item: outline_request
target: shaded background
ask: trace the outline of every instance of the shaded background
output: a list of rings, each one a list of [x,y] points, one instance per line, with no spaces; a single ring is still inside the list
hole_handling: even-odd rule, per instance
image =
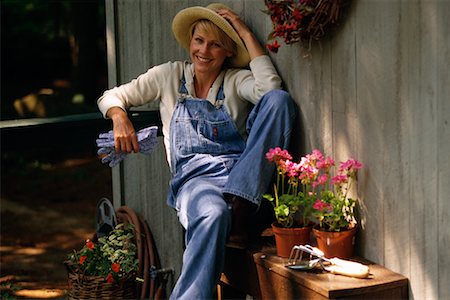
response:
[[[92,0],[69,1],[27,0],[9,1],[1,0],[1,96],[0,100],[1,132],[1,195],[0,286],[2,299],[10,297],[25,298],[46,298],[63,297],[66,289],[66,272],[63,262],[72,249],[79,249],[87,238],[91,237],[95,229],[95,210],[97,201],[103,197],[111,198],[111,169],[102,164],[96,154],[95,137],[99,132],[108,128],[110,124],[99,116],[89,121],[84,121],[86,114],[98,113],[96,100],[107,86],[104,1]],[[11,125],[12,120],[20,120],[17,126]]]
[[[64,0],[53,1],[43,0],[2,0],[1,5],[1,120],[34,117],[49,117],[96,111],[96,99],[106,87],[105,14],[103,1],[89,0],[80,0],[76,1]]]

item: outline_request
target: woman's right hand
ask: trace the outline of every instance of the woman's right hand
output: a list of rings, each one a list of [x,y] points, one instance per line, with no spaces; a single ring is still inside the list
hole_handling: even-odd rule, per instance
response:
[[[127,114],[124,110],[119,107],[113,107],[108,110],[106,115],[113,121],[113,127],[115,147],[116,152],[118,153],[122,152],[123,153],[139,152],[139,146],[136,133],[134,127]]]
[[[235,12],[229,9],[220,9],[216,11],[216,12],[228,21],[229,21],[243,41],[248,51],[251,60],[255,59],[253,58],[266,54],[251,30],[250,29]]]

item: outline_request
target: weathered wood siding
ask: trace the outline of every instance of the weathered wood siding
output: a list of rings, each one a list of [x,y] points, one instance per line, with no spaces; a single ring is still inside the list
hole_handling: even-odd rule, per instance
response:
[[[364,203],[363,218],[364,227],[359,233],[357,243],[360,254],[410,278],[411,299],[450,299],[450,58],[450,0],[355,0],[339,30],[319,44],[313,44],[308,56],[299,45],[282,46],[278,54],[271,55],[289,91],[299,106],[299,118],[294,147],[298,155],[315,148],[321,149],[338,160],[353,157],[365,163],[358,186],[358,193]],[[107,0],[109,9],[109,42],[114,42],[109,59],[113,81],[111,85],[128,81],[152,66],[169,60],[184,59],[188,56],[176,43],[171,32],[171,20],[179,9],[194,5],[206,5],[211,1],[180,1]],[[182,250],[182,235],[174,213],[165,204],[165,191],[169,176],[162,148],[150,158],[136,155],[114,170],[115,197],[140,210],[150,220],[165,266],[174,266],[179,273]],[[269,18],[260,11],[264,8],[264,0],[235,1],[221,1],[235,9],[254,30],[258,38],[263,41],[271,29]]]

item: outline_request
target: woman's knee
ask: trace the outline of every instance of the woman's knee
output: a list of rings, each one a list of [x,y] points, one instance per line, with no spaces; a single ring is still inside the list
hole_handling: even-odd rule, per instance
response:
[[[282,90],[272,90],[267,93],[263,96],[262,101],[264,102],[264,106],[268,106],[272,109],[277,109],[281,110],[286,109],[290,111],[295,111],[296,107],[294,102],[291,97],[286,91]]]
[[[223,225],[227,225],[229,224],[231,220],[231,216],[230,211],[224,200],[223,201],[222,199],[223,203],[215,203],[215,205],[209,205],[203,212],[202,217],[209,222],[213,223],[217,223],[223,226]]]
[[[188,210],[191,215],[196,216],[201,219],[208,220],[213,222],[217,221],[221,222],[225,221],[230,217],[230,213],[227,205],[224,199],[220,190],[216,187],[211,187],[207,185],[199,184],[192,189],[190,196],[192,199],[190,206]]]

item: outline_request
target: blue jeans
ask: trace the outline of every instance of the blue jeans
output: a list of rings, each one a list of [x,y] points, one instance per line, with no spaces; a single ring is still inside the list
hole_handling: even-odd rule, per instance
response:
[[[287,148],[296,112],[295,106],[288,94],[280,90],[275,90],[264,95],[251,112],[247,124],[249,134],[245,147],[241,153],[232,147],[225,147],[223,153],[208,153],[200,147],[190,154],[185,143],[176,143],[177,118],[183,120],[199,114],[212,111],[214,122],[233,122],[229,116],[223,117],[223,111],[211,110],[209,101],[204,103],[186,101],[176,108],[171,126],[171,138],[173,154],[172,165],[175,171],[169,198],[169,204],[173,203],[177,211],[180,222],[186,230],[185,242],[186,248],[183,257],[183,265],[181,274],[171,295],[170,299],[210,299],[219,280],[223,269],[226,243],[231,225],[231,213],[224,199],[224,192],[240,196],[256,204],[260,203],[262,196],[268,189],[275,167],[266,161],[265,154],[271,148],[276,147]],[[199,132],[197,127],[186,133],[186,124],[183,124],[184,136]],[[190,141],[189,147],[196,147],[203,143],[199,141]],[[234,143],[234,132],[230,140],[225,138],[223,144]],[[216,129],[208,130],[213,135],[217,135]],[[235,128],[234,123],[222,126],[230,126]],[[209,134],[201,132],[202,138]],[[197,124],[197,120],[192,119],[192,124]]]

